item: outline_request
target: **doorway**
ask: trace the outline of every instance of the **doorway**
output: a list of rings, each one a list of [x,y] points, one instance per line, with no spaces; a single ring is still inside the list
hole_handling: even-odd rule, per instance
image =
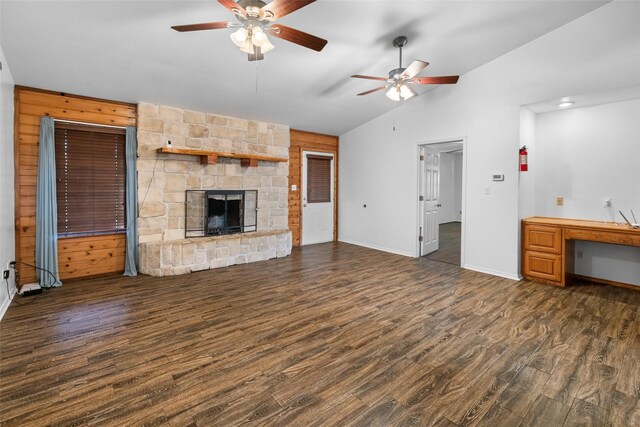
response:
[[[453,139],[419,145],[418,222],[418,256],[442,262],[458,265],[463,265],[463,242],[464,228],[463,224],[464,208],[464,171],[465,167],[464,146],[464,139]]]
[[[335,163],[334,154],[323,152],[302,151],[302,232],[301,241],[302,245],[330,242],[334,240],[334,210],[335,196],[334,191]]]

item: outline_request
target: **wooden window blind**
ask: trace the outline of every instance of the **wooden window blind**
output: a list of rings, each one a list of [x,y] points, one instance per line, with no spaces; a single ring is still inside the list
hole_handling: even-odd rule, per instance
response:
[[[331,167],[332,157],[315,155],[307,155],[307,203],[324,203],[331,202]]]
[[[120,129],[62,123],[55,123],[55,146],[57,193],[58,231],[60,236],[84,235],[126,232],[125,195],[126,190],[125,131]]]

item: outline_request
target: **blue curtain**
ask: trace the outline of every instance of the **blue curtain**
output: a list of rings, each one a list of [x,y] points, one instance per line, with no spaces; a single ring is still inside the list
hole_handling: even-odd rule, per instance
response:
[[[42,287],[55,287],[63,285],[59,280],[58,259],[56,180],[55,147],[54,120],[50,117],[41,117],[40,122],[39,151],[37,183],[36,206],[36,263],[37,269],[36,274]]]
[[[137,175],[136,170],[137,150],[136,127],[130,126],[126,128],[126,214],[127,222],[126,243],[125,276],[136,276],[138,268],[138,241],[137,218]]]

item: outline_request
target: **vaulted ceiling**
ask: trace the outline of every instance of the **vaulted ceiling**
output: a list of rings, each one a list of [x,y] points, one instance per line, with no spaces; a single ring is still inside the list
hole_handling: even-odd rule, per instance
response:
[[[144,101],[288,125],[294,128],[339,135],[393,108],[393,103],[381,92],[364,97],[355,94],[376,86],[375,82],[350,79],[351,74],[385,75],[398,64],[398,51],[390,43],[398,35],[409,36],[409,44],[404,50],[405,65],[415,58],[432,63],[420,76],[464,74],[606,3],[602,1],[379,1],[320,0],[281,19],[281,23],[327,39],[329,43],[320,53],[274,38],[275,50],[266,54],[264,61],[250,62],[229,39],[229,29],[178,34],[169,27],[173,25],[233,19],[231,14],[216,1],[4,1],[0,3],[0,41],[16,84],[77,94],[130,102]],[[428,88],[421,88],[422,98],[429,98]]]

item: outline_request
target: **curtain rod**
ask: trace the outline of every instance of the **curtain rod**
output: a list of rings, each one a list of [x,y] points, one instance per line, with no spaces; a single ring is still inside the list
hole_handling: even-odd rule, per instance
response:
[[[82,122],[69,120],[55,119],[54,117],[54,122],[68,123],[75,124],[91,126],[102,127],[114,128],[121,129],[126,129],[126,126],[105,125],[101,124],[89,123]]]

